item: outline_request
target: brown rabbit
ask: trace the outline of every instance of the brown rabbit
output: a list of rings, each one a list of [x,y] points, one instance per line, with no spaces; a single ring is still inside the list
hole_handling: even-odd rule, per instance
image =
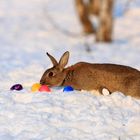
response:
[[[40,81],[41,84],[45,84],[49,86],[71,86],[75,89],[80,90],[88,90],[86,91],[98,90],[102,95],[102,90],[105,88],[109,90],[110,93],[117,91],[119,91],[125,94],[126,95],[130,95],[134,97],[140,97],[140,71],[130,67],[121,65],[111,64],[93,64],[84,62],[80,62],[73,65],[69,67],[65,68],[63,68],[67,65],[69,57],[69,53],[68,51],[63,54],[63,55],[58,63],[55,58],[48,53],[47,54],[48,56],[51,60],[53,64],[53,67],[45,71]]]

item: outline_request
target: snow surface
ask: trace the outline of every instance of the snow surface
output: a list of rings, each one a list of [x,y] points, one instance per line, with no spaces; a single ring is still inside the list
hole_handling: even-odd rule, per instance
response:
[[[69,93],[63,93],[62,88],[53,88],[51,94],[45,93],[32,93],[30,89],[33,83],[35,83],[39,81],[44,71],[51,66],[51,64],[45,53],[47,51],[53,55],[58,59],[66,50],[70,51],[70,56],[69,65],[73,64],[79,61],[84,61],[100,63],[108,62],[122,64],[131,66],[140,70],[140,4],[139,0],[136,0],[129,5],[129,10],[125,11],[124,9],[125,5],[119,0],[117,2],[114,13],[115,17],[114,38],[113,44],[95,43],[92,36],[86,37],[81,34],[81,28],[74,9],[73,1],[69,0],[61,0],[57,1],[45,0],[0,0],[0,82],[0,140],[140,140],[140,101],[129,96],[125,96],[121,93],[116,92],[109,96],[96,96],[87,92],[74,91]],[[20,83],[24,86],[24,90],[20,91],[10,91],[9,88],[16,83]]]

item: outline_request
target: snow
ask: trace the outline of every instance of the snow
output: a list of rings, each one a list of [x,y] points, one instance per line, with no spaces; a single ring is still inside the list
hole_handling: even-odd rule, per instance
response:
[[[26,0],[22,1],[18,0],[0,0],[0,82],[0,140],[73,140],[133,140],[140,140],[140,100],[128,96],[124,96],[123,93],[116,92],[111,95],[97,96],[85,91],[82,92],[76,91],[64,93],[62,88],[53,88],[51,94],[43,92],[31,93],[31,85],[39,81],[44,71],[52,65],[46,55],[46,51],[53,55],[58,59],[66,50],[70,51],[70,56],[69,65],[73,64],[79,61],[87,61],[93,63],[104,63],[104,62],[121,64],[131,66],[140,70],[140,27],[140,2],[136,0],[130,4],[129,10],[122,14],[124,6],[120,0],[117,1],[115,18],[114,37],[114,42],[111,44],[100,43],[98,44],[94,42],[94,36],[89,36],[87,37],[81,34],[81,27],[75,13],[73,1],[69,0],[65,1],[65,0],[54,1],[48,0]],[[16,83],[21,83],[25,89],[21,91],[9,91],[10,87]],[[122,7],[122,11],[118,10]]]

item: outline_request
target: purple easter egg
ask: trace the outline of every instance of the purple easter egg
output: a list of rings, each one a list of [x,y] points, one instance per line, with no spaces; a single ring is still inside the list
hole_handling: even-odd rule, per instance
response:
[[[18,90],[18,91],[23,89],[22,85],[20,84],[16,84],[14,85],[9,89],[12,90]]]

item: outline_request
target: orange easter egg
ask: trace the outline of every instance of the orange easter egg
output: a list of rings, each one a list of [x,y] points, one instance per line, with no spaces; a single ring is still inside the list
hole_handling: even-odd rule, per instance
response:
[[[32,85],[31,90],[32,92],[36,92],[40,90],[38,89],[42,86],[38,83],[36,83]]]

